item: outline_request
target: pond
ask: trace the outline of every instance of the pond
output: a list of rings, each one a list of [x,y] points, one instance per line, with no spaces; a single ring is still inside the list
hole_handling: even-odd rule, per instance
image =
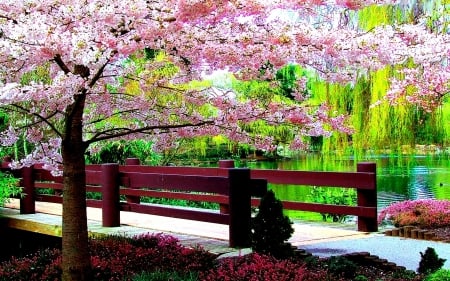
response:
[[[441,199],[450,199],[450,155],[446,154],[432,155],[377,155],[367,156],[357,161],[350,157],[325,156],[311,153],[299,156],[295,158],[270,161],[248,161],[240,164],[250,168],[316,171],[356,171],[356,163],[361,162],[375,162],[377,166],[377,189],[378,211],[391,204],[399,201],[430,198]],[[313,193],[311,187],[287,186],[273,186],[268,187],[274,190],[278,198],[285,200],[296,201],[315,202],[314,197],[317,197],[317,190]],[[302,219],[323,219],[319,214],[287,211],[290,217]],[[334,193],[329,196],[342,196],[342,193]],[[354,197],[355,193],[350,195]]]

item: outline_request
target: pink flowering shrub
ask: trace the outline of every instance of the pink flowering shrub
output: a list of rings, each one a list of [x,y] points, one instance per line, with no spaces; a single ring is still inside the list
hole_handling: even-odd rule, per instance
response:
[[[37,252],[35,255],[22,258],[11,258],[11,260],[4,262],[0,265],[0,281],[13,280],[27,280],[31,281],[38,280],[59,280],[61,275],[61,251],[57,249],[47,249]]]
[[[382,210],[378,217],[378,223],[380,224],[388,220],[398,227],[410,225],[424,228],[448,226],[450,225],[450,200],[420,199],[422,200],[410,200],[394,203]]]
[[[309,280],[314,280],[316,281],[325,280],[326,273],[320,271],[315,273],[310,271],[303,262],[297,262],[290,260],[279,260],[263,254],[254,253],[245,256],[224,258],[220,260],[216,268],[200,273],[199,280],[206,281],[219,281],[238,280],[261,281],[271,280],[284,281],[288,280],[292,281]]]
[[[145,271],[171,271],[175,269],[181,273],[201,271],[206,271],[213,267],[216,255],[210,253],[200,248],[188,248],[181,245],[177,239],[171,236],[160,234],[154,235],[147,234],[131,238],[121,237],[107,237],[90,240],[90,251],[94,280],[123,280],[138,273]],[[53,281],[61,279],[61,251],[57,249],[39,251],[30,257],[20,258],[13,258],[9,261],[0,264],[0,281],[7,280],[25,280],[32,281],[49,280]]]
[[[124,277],[130,276],[143,271],[150,271],[159,270],[164,271],[176,269],[178,272],[185,273],[193,271],[207,270],[212,267],[214,260],[216,256],[200,248],[192,249],[180,245],[178,239],[172,236],[162,234],[150,235],[146,234],[131,238],[119,237],[109,237],[91,241],[90,247],[91,251],[91,259],[95,280],[123,280]]]

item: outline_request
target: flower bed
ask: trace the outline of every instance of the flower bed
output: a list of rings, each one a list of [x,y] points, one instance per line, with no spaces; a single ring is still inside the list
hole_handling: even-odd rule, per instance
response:
[[[396,228],[386,230],[385,235],[397,236],[416,239],[435,240],[439,241],[450,242],[450,201],[446,200],[423,199],[421,200],[411,200],[394,203],[382,210],[379,215],[378,220],[378,224],[389,224],[394,226]]]
[[[393,266],[386,266],[387,261],[378,261],[375,257],[368,255],[354,255],[322,259],[309,255],[299,255],[290,259],[277,259],[271,256],[254,253],[249,255],[219,259],[213,254],[207,252],[200,247],[196,248],[189,248],[182,246],[176,238],[164,234],[152,235],[148,234],[131,238],[119,237],[110,237],[90,240],[91,261],[93,268],[94,280],[168,280],[159,278],[167,275],[180,278],[171,280],[184,280],[184,276],[189,276],[189,280],[250,280],[255,281],[280,280],[312,280],[316,281],[375,280],[381,281],[424,280],[421,276],[409,271]],[[53,280],[60,280],[61,268],[61,253],[59,249],[47,249],[21,259],[13,258],[6,262],[0,264],[0,280],[25,280],[30,281]],[[155,273],[156,279],[138,279],[143,272]]]
[[[416,226],[422,228],[436,228],[450,226],[450,201],[446,200],[423,199],[421,200],[410,200],[394,203],[382,210],[378,217],[378,223],[381,224],[385,222],[392,223],[395,227],[412,226]]]

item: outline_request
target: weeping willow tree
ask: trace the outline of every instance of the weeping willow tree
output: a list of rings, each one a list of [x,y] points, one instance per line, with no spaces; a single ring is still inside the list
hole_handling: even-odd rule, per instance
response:
[[[448,140],[450,136],[448,133],[450,125],[447,118],[448,114],[448,99],[443,101],[443,105],[431,112],[427,112],[405,101],[401,101],[395,106],[391,106],[386,103],[382,103],[375,107],[369,108],[370,115],[364,120],[357,120],[365,126],[360,126],[358,132],[361,136],[361,148],[389,149],[398,152],[412,152],[411,148],[418,144],[433,144],[443,146],[449,145]],[[419,18],[424,18],[429,29],[434,32],[448,32],[448,27],[450,12],[450,7],[448,1],[442,0],[421,0],[417,1],[410,1],[401,7],[387,6],[373,6],[365,8],[357,14],[359,27],[368,30],[380,25],[410,23],[415,21]],[[390,66],[369,75],[367,80],[358,82],[370,85],[371,104],[381,100],[386,93],[389,86],[389,81],[391,77],[399,75],[397,70],[406,67],[412,66],[415,62],[409,61],[402,65]],[[355,89],[355,109],[358,101],[357,96],[362,93]],[[364,139],[368,143],[363,143]],[[358,123],[354,120],[353,124]]]
[[[354,130],[352,136],[340,133],[335,133],[328,138],[324,138],[321,151],[325,154],[333,153],[339,156],[351,154],[357,156],[369,153],[377,153],[389,151],[396,153],[412,153],[416,144],[447,146],[449,137],[450,122],[449,124],[450,106],[449,101],[444,102],[442,106],[431,112],[426,112],[416,106],[406,102],[393,106],[386,102],[382,102],[375,106],[377,102],[382,101],[389,87],[389,79],[395,72],[394,67],[386,67],[359,79],[354,86],[349,85],[331,84],[318,80],[313,83],[311,100],[317,103],[326,102],[336,111],[341,114],[345,113],[349,115],[350,123]]]
[[[340,113],[347,113],[355,132],[350,136],[337,133],[323,140],[322,151],[326,154],[332,153],[338,155],[352,153],[356,156],[368,153],[377,153],[389,151],[395,153],[413,153],[415,146],[419,144],[426,145],[448,146],[450,137],[450,101],[448,97],[444,99],[442,105],[431,112],[426,112],[420,108],[405,101],[399,101],[398,105],[394,106],[382,101],[390,86],[390,78],[396,76],[401,68],[410,66],[415,62],[409,61],[403,65],[391,66],[361,76],[354,85],[347,85],[331,84],[318,80],[312,81],[311,93],[314,103],[327,102],[335,110]],[[448,18],[450,14],[450,8],[448,1],[434,0],[432,1],[411,1],[401,7],[373,5],[349,16],[353,24],[364,30],[370,30],[379,25],[390,25],[413,22],[420,16],[425,17],[427,26],[435,32],[448,32],[448,21],[441,22],[444,14],[444,18]]]
[[[294,98],[293,94],[295,86],[295,81],[302,75],[302,71],[297,66],[288,65],[277,72],[276,76],[277,80],[276,88],[271,81],[240,81],[236,79],[232,79],[232,88],[237,94],[237,98],[244,99],[256,99],[263,105],[268,105],[272,102],[277,102],[294,103]],[[250,134],[251,136],[261,134],[268,136],[272,136],[274,140],[273,144],[282,150],[279,154],[284,155],[289,152],[285,145],[291,142],[294,137],[289,125],[271,125],[261,119],[253,122],[241,125],[242,129]],[[256,157],[257,152],[250,147],[247,147],[246,153],[249,153]]]

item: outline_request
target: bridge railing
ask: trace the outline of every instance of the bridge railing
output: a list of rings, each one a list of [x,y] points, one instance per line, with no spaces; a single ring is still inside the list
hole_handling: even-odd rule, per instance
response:
[[[357,163],[357,172],[317,172],[250,169],[234,168],[233,160],[221,160],[218,168],[144,166],[136,159],[128,159],[125,165],[112,164],[86,165],[86,191],[102,193],[101,200],[87,199],[87,206],[102,208],[103,226],[120,226],[120,211],[126,211],[210,222],[229,225],[229,242],[231,247],[248,247],[250,228],[251,206],[258,206],[260,198],[266,191],[269,184],[355,188],[357,192],[357,206],[348,206],[286,201],[282,201],[284,209],[358,216],[358,231],[377,231],[376,163]],[[39,165],[22,168],[19,174],[25,196],[21,200],[20,208],[22,213],[35,213],[35,201],[62,203],[63,199],[62,194],[63,185],[61,177],[54,177]],[[218,203],[221,211],[183,208],[172,206],[140,203],[141,196]],[[47,188],[55,190],[54,194],[37,194],[35,190],[39,188]],[[2,163],[2,167],[7,167],[7,163]]]

